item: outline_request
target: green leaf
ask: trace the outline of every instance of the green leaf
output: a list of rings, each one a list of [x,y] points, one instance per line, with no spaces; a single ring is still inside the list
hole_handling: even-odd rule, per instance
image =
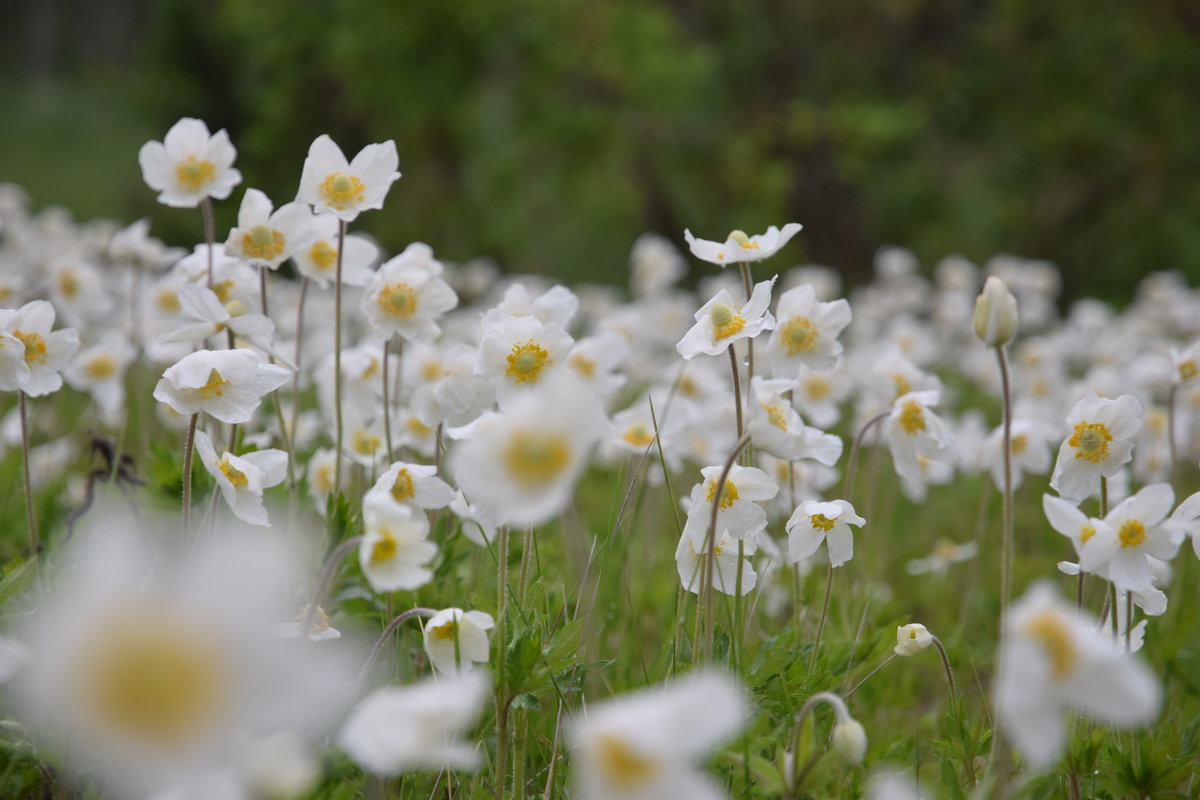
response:
[[[36,558],[18,564],[7,572],[0,581],[0,605],[22,592],[30,585],[36,574],[37,562]]]

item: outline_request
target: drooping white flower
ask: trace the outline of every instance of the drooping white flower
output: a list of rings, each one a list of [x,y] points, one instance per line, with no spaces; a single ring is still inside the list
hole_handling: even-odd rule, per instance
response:
[[[795,378],[801,365],[814,370],[827,370],[835,367],[843,348],[837,337],[850,322],[852,315],[848,302],[842,298],[828,303],[817,301],[812,285],[803,284],[785,292],[780,296],[776,309],[777,324],[768,344],[767,350],[774,376],[782,378]]]
[[[754,446],[771,454],[790,461],[810,458],[829,466],[835,464],[841,456],[843,447],[841,438],[804,424],[785,393],[794,391],[795,383],[790,380],[765,380],[755,375],[751,383],[748,411],[749,422],[746,427]]]
[[[158,201],[166,205],[176,207],[194,207],[207,197],[219,200],[227,198],[234,186],[241,182],[241,173],[232,166],[237,154],[224,129],[211,136],[204,121],[191,118],[182,118],[170,129],[162,142],[152,141],[143,145],[138,156],[144,179],[149,187],[159,192]]]
[[[920,481],[922,474],[919,458],[923,457],[936,461],[948,461],[951,457],[952,434],[947,426],[931,409],[939,402],[940,392],[931,390],[908,393],[896,398],[892,405],[891,414],[885,422],[887,439],[897,474]]]
[[[369,499],[409,505],[416,509],[434,509],[446,507],[454,500],[456,493],[454,489],[437,476],[437,468],[432,465],[424,465],[401,462],[395,462],[381,475],[367,495]]]
[[[1122,395],[1114,400],[1099,397],[1091,391],[1076,404],[1066,419],[1073,432],[1062,444],[1049,485],[1064,497],[1080,501],[1098,492],[1101,478],[1111,478],[1132,458],[1132,438],[1141,427],[1143,414],[1142,404],[1131,395]]]
[[[317,212],[328,211],[347,223],[352,221],[364,210],[382,208],[385,196],[392,183],[401,177],[398,167],[398,157],[394,141],[365,146],[350,162],[328,135],[323,134],[312,143],[303,167],[297,200],[312,205]]]
[[[1067,739],[1064,711],[1071,708],[1112,727],[1125,728],[1147,725],[1157,715],[1162,695],[1157,679],[1147,666],[1093,628],[1095,622],[1062,601],[1048,583],[1038,583],[1011,607],[1005,622],[996,679],[995,705],[997,717],[1011,741],[1035,769],[1047,768],[1057,760]]]
[[[235,516],[250,524],[265,526],[270,525],[267,512],[263,505],[262,492],[267,488],[280,484],[286,478],[287,460],[288,456],[286,452],[274,449],[250,452],[237,456],[227,451],[218,456],[211,439],[205,432],[197,430],[195,437],[195,449],[209,474],[214,478],[224,499]]]
[[[201,350],[186,356],[164,372],[154,391],[154,397],[180,414],[187,415],[204,412],[223,422],[238,424],[248,421],[259,404],[262,396],[278,388],[290,378],[290,371],[280,366],[264,363],[255,351],[244,349],[215,351]]]
[[[379,690],[362,701],[350,715],[338,737],[338,745],[356,762],[369,772],[381,775],[396,775],[415,769],[438,771],[444,769],[469,770],[478,767],[480,755],[475,745],[460,742],[458,738],[470,729],[489,697],[489,679],[482,670],[473,670],[456,676],[428,679],[411,686]]]
[[[775,326],[775,319],[768,309],[770,303],[771,289],[775,281],[775,277],[755,285],[748,302],[743,306],[735,303],[730,293],[723,288],[693,315],[696,323],[676,345],[676,350],[688,361],[700,354],[721,355],[734,342],[756,336],[763,331],[772,330]]]
[[[0,309],[0,389],[9,391],[18,389],[31,397],[41,396],[57,391],[62,385],[61,371],[69,364],[79,348],[79,334],[72,328],[51,331],[56,316],[53,306],[44,300],[34,300],[15,310]]]
[[[743,596],[756,588],[758,576],[749,559],[757,550],[757,537],[733,538],[727,529],[718,529],[712,557],[713,571],[708,581],[716,591],[729,595],[736,595],[739,584]],[[708,558],[708,545],[706,536],[698,542],[686,531],[681,535],[675,554],[677,570],[683,589],[698,595],[704,587],[705,564]],[[740,585],[738,574],[740,561],[741,568]]]
[[[239,211],[237,225],[230,232],[225,244],[225,252],[254,266],[264,266],[273,270],[288,258],[313,244],[317,235],[312,225],[313,215],[307,204],[297,202],[288,203],[273,211],[273,204],[264,193],[256,189],[246,189]]]
[[[1165,523],[1174,503],[1174,492],[1169,484],[1160,483],[1146,486],[1111,509],[1104,519],[1104,526],[1096,526],[1096,533],[1083,542],[1080,554],[1080,565],[1084,570],[1103,574],[1122,591],[1141,591],[1151,587],[1153,575],[1148,556],[1167,561],[1176,556],[1184,534],[1176,526]]]
[[[898,655],[908,657],[916,654],[928,648],[933,643],[933,636],[922,623],[911,623],[897,628],[897,643],[893,651]]]
[[[270,340],[275,330],[274,324],[268,317],[255,313],[246,313],[240,301],[235,300],[223,305],[215,292],[202,286],[193,284],[180,287],[176,296],[184,317],[189,321],[160,338],[164,343],[187,342],[200,342],[229,330],[237,337],[265,350],[270,349]],[[230,312],[231,307],[240,313],[235,315]]]
[[[361,301],[361,309],[374,328],[388,337],[395,333],[412,343],[426,343],[432,341],[441,331],[436,321],[447,311],[458,305],[457,295],[441,277],[443,268],[427,245],[417,242],[409,245],[404,252],[383,264],[367,282]]]
[[[590,703],[571,723],[567,733],[573,751],[572,770],[576,796],[581,800],[629,800],[655,798],[662,800],[714,800],[728,796],[713,781],[698,770],[698,766],[717,745],[733,736],[742,727],[750,711],[744,690],[729,677],[712,672],[695,674],[655,687],[601,702]]]
[[[863,527],[867,520],[857,515],[851,503],[841,499],[830,502],[807,501],[800,504],[787,522],[789,556],[794,563],[812,556],[823,541],[827,545],[831,567],[839,567],[853,557],[853,535],[849,526]]]
[[[693,544],[696,552],[706,552],[714,501],[717,505],[716,537],[726,532],[732,540],[750,540],[767,525],[766,513],[760,502],[769,500],[777,494],[778,487],[765,472],[760,469],[735,465],[731,467],[717,500],[717,485],[724,470],[724,466],[708,466],[701,470],[703,480],[692,488],[689,498],[690,504],[683,533]]]
[[[365,533],[359,552],[360,565],[371,586],[377,591],[415,590],[429,581],[433,574],[428,565],[437,554],[438,548],[436,544],[427,540],[429,525],[423,513],[414,510],[409,506],[372,500],[364,503],[363,514]]]
[[[787,223],[780,229],[771,225],[765,233],[749,236],[741,230],[733,230],[724,242],[718,242],[696,238],[689,230],[685,229],[685,238],[693,255],[702,260],[722,266],[733,263],[764,260],[774,255],[803,227],[797,223]]]
[[[457,608],[448,608],[440,611],[426,622],[424,629],[424,644],[432,666],[439,672],[446,675],[456,675],[471,668],[475,662],[486,663],[489,659],[489,647],[487,631],[496,625],[490,614],[476,610],[465,612]]]

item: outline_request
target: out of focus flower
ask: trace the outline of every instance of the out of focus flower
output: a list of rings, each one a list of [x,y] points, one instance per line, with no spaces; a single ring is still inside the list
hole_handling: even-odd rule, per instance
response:
[[[944,573],[950,565],[974,558],[978,551],[978,545],[974,542],[969,542],[958,544],[946,539],[939,539],[930,555],[922,558],[913,559],[907,562],[906,571],[911,575],[919,575],[933,573]]]
[[[851,310],[847,301],[843,299],[827,302],[816,301],[813,286],[805,284],[786,291],[780,297],[776,308],[777,324],[767,348],[774,376],[784,378],[796,378],[802,365],[814,370],[828,370],[836,365],[843,348],[838,337],[851,320]]]
[[[241,180],[241,173],[232,166],[237,154],[224,129],[211,136],[204,121],[191,118],[182,118],[168,131],[163,142],[151,141],[143,145],[138,156],[144,179],[149,187],[159,192],[158,201],[168,206],[181,207],[196,207],[204,198],[225,199]]]
[[[338,218],[329,212],[313,216],[312,225],[315,241],[293,254],[293,259],[300,273],[323,289],[335,280],[338,242],[337,238]],[[378,248],[364,237],[350,234],[343,237],[342,283],[351,286],[365,286],[372,276],[371,266],[378,256]]]
[[[1049,486],[1064,497],[1080,501],[1098,492],[1101,478],[1112,478],[1131,459],[1133,446],[1132,438],[1142,426],[1143,407],[1132,395],[1123,395],[1113,400],[1102,398],[1091,392],[1076,404],[1067,417],[1072,433],[1061,446]]]
[[[774,278],[756,285],[748,302],[743,306],[736,304],[728,291],[723,288],[693,316],[697,322],[676,345],[676,349],[684,359],[689,360],[700,354],[717,355],[724,353],[733,342],[753,337],[765,330],[772,330],[775,326],[775,319],[768,310]]]
[[[424,641],[427,654],[433,667],[442,674],[453,675],[470,668],[476,662],[486,663],[489,659],[489,646],[487,632],[495,626],[494,618],[482,611],[472,611],[464,612],[457,608],[448,608],[440,611],[426,622],[424,629]]]
[[[347,223],[352,221],[364,210],[382,208],[385,196],[392,183],[401,177],[398,167],[398,155],[393,141],[365,146],[349,163],[341,150],[328,135],[323,134],[312,143],[304,164],[297,200],[312,205],[317,212],[328,211]]]
[[[437,544],[428,541],[429,525],[424,515],[411,507],[375,501],[364,502],[363,513],[365,532],[359,551],[360,565],[372,588],[379,592],[390,592],[398,590],[414,590],[427,583],[433,574],[428,565],[437,554]]]
[[[63,373],[65,380],[76,390],[90,393],[96,404],[105,415],[113,417],[123,408],[125,397],[124,377],[127,368],[134,358],[136,351],[125,336],[117,331],[106,332],[98,343],[80,352]]]
[[[226,452],[218,456],[210,438],[204,431],[197,431],[195,437],[195,449],[209,474],[213,477],[224,499],[235,516],[248,523],[263,526],[270,526],[267,512],[263,505],[262,493],[265,489],[279,484],[285,479],[288,455],[284,451],[273,449],[250,452],[239,456]]]
[[[62,386],[61,371],[67,366],[79,348],[79,332],[70,328],[52,332],[55,316],[54,306],[43,300],[34,300],[16,310],[0,309],[0,390],[19,390],[32,397],[42,396],[56,391]]]
[[[829,466],[835,464],[842,454],[843,444],[840,438],[804,424],[786,394],[794,390],[796,384],[790,380],[764,380],[759,376],[754,376],[750,389],[747,430],[755,447],[789,461],[810,458]]]
[[[1179,350],[1171,348],[1171,354],[1175,369],[1173,379],[1176,384],[1190,383],[1200,376],[1200,339]]]
[[[239,349],[218,351],[202,350],[186,356],[164,372],[154,391],[154,397],[180,414],[189,415],[203,411],[223,422],[238,424],[248,421],[260,402],[261,397],[282,385],[290,377],[290,371],[282,367],[264,363],[253,350]]]
[[[275,269],[285,260],[313,243],[316,235],[312,225],[313,215],[308,206],[298,202],[287,203],[272,213],[273,205],[264,193],[256,189],[246,189],[239,211],[237,226],[231,230],[225,245],[225,253],[254,265]]]
[[[644,233],[635,241],[630,258],[632,294],[637,298],[661,294],[669,289],[686,274],[686,264],[676,247],[668,240],[661,236],[651,233]]]
[[[771,225],[765,233],[749,236],[741,230],[733,230],[723,243],[696,238],[690,231],[685,229],[685,238],[693,255],[702,260],[722,266],[733,263],[764,260],[774,255],[803,227],[797,223],[787,223],[780,229]]]

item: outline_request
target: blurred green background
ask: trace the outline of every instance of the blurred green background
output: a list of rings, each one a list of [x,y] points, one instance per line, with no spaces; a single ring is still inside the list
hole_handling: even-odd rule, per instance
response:
[[[392,251],[418,238],[452,261],[490,254],[508,270],[549,273],[568,279],[624,283],[628,250],[637,234],[652,229],[681,243],[684,226],[709,239],[795,220],[806,225],[788,257],[837,266],[854,282],[868,277],[873,251],[886,242],[913,248],[926,268],[950,252],[980,261],[1000,251],[1053,260],[1063,268],[1069,293],[1122,298],[1137,277],[1156,269],[1179,269],[1200,278],[1200,154],[1200,5],[1193,1],[1048,3],[1043,0],[858,0],[778,3],[767,0],[512,0],[497,3],[432,0],[105,0],[3,0],[0,179],[25,183],[39,205],[63,203],[80,218],[152,216],[156,233],[179,245],[200,237],[200,213],[161,207],[141,181],[136,150],[186,114],[231,131],[245,183],[219,209],[221,226],[231,224],[244,186],[260,187],[279,203],[293,198],[308,143],[325,131],[351,153],[372,140],[396,139],[404,178],[391,190],[386,207],[360,219]]]

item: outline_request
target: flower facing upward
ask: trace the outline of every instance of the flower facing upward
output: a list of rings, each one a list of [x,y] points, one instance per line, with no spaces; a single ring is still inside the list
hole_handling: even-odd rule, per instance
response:
[[[779,251],[803,227],[798,223],[787,223],[780,229],[771,225],[765,233],[751,236],[740,230],[733,230],[723,243],[696,238],[690,231],[685,229],[685,238],[693,255],[702,260],[722,266],[733,263],[765,260]]]
[[[231,230],[225,245],[225,253],[249,263],[275,269],[285,260],[315,242],[316,234],[312,224],[313,214],[306,204],[297,202],[287,203],[272,213],[273,205],[264,193],[256,189],[246,189],[239,211],[237,226]]]
[[[700,354],[720,355],[735,341],[756,336],[763,331],[773,330],[776,320],[768,310],[774,278],[755,285],[748,303],[743,306],[737,305],[728,291],[722,289],[694,315],[696,323],[675,346],[684,359],[689,360]]]
[[[395,333],[412,343],[426,343],[432,341],[440,331],[437,321],[443,314],[458,305],[457,295],[441,277],[443,266],[433,258],[432,250],[424,243],[412,243],[399,255],[383,264],[367,283],[361,302],[361,309],[374,328],[388,337]]]
[[[784,292],[780,297],[776,309],[778,322],[769,342],[767,350],[775,377],[795,379],[801,366],[817,370],[827,370],[835,367],[843,348],[838,337],[851,320],[851,308],[844,298],[827,303],[816,300],[814,288],[807,283]]]
[[[563,366],[574,341],[557,323],[544,323],[534,316],[513,316],[493,308],[486,313],[482,321],[482,332],[474,374],[488,380],[496,389],[501,405],[524,390],[532,389],[542,384]]]
[[[489,645],[486,632],[496,626],[493,618],[484,612],[476,611],[464,612],[457,608],[448,608],[440,611],[426,622],[424,629],[424,644],[431,663],[438,672],[448,675],[455,675],[470,668],[476,662],[486,663],[489,658]]]
[[[812,556],[824,541],[827,546],[831,567],[841,566],[853,557],[853,536],[849,526],[862,527],[867,520],[858,516],[850,503],[841,499],[830,502],[807,501],[799,505],[786,524],[789,538],[789,556],[794,563]]]
[[[338,250],[338,218],[330,212],[314,215],[312,223],[315,240],[292,255],[299,273],[322,288],[326,288],[335,278]],[[372,276],[371,266],[378,257],[378,248],[363,236],[349,234],[343,238],[342,284],[352,286],[364,286]]]
[[[224,129],[211,136],[203,120],[183,118],[170,129],[162,142],[152,141],[143,145],[138,156],[144,179],[149,187],[159,192],[158,201],[166,205],[176,207],[196,207],[204,198],[225,199],[241,180],[241,173],[232,167],[237,153]]]
[[[166,370],[156,386],[153,396],[181,415],[190,415],[203,411],[223,422],[240,424],[248,421],[259,404],[262,396],[278,388],[290,377],[290,371],[282,367],[264,363],[253,350],[239,349],[218,351],[202,350],[188,355]]]
[[[1068,414],[1067,423],[1073,433],[1062,443],[1049,485],[1062,496],[1076,501],[1080,501],[1098,492],[1101,478],[1112,478],[1131,459],[1133,447],[1132,438],[1142,426],[1143,408],[1136,398],[1130,395],[1123,395],[1115,399],[1101,398],[1090,391]]]
[[[349,163],[341,150],[328,135],[320,135],[312,144],[304,164],[297,200],[312,205],[318,212],[327,211],[346,222],[353,221],[361,211],[382,208],[385,196],[392,183],[401,177],[398,167],[398,157],[394,141],[365,146]]]

